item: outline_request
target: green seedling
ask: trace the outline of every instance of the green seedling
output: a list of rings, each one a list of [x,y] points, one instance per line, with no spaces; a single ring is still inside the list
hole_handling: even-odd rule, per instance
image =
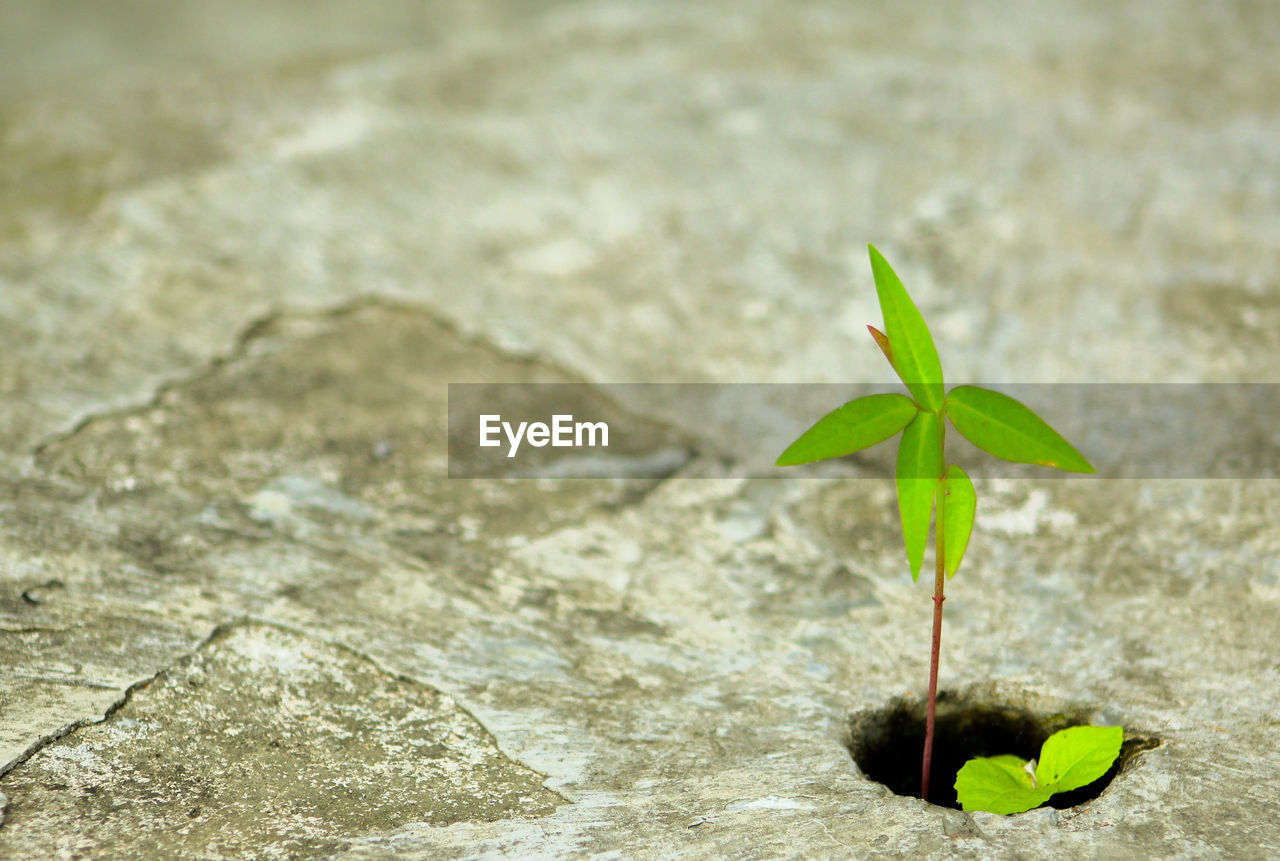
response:
[[[1038,760],[1027,761],[1012,755],[971,758],[958,772],[955,783],[958,801],[965,811],[987,811],[1000,814],[1020,813],[1042,805],[1055,794],[1070,791],[1088,785],[1104,775],[1118,757],[1123,739],[1123,728],[1079,726],[1057,731],[1044,742]]]
[[[896,466],[896,486],[907,560],[913,580],[918,579],[933,521],[936,568],[931,658],[920,797],[928,798],[933,742],[945,580],[957,572],[972,530],[977,498],[971,479],[959,466],[947,463],[945,456],[946,420],[977,447],[1003,459],[1089,473],[1096,471],[1086,459],[1029,408],[1002,393],[974,386],[958,386],[945,393],[941,365],[930,332],[894,270],[874,246],[868,246],[872,270],[884,322],[884,332],[868,325],[871,335],[911,394],[880,394],[854,399],[822,418],[783,452],[776,465],[791,466],[844,456],[879,443],[902,431]]]

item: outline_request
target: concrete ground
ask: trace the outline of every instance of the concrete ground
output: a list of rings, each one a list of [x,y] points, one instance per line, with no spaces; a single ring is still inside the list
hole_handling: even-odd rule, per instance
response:
[[[892,793],[852,761],[870,714],[922,695],[928,664],[930,589],[904,569],[892,486],[870,460],[833,467],[828,478],[711,478],[751,451],[753,437],[687,415],[631,417],[655,451],[675,445],[688,456],[670,471],[588,480],[447,478],[448,382],[883,383],[886,371],[863,325],[880,323],[865,244],[887,253],[931,324],[949,381],[1135,383],[1280,382],[1280,7],[1256,3],[943,3],[741,2],[191,3],[0,4],[0,856],[18,858],[866,858],[1269,858],[1279,856],[1280,486],[1275,480],[985,479],[966,565],[949,587],[941,686],[972,701],[1123,726],[1140,745],[1098,799],[1009,817],[965,813]],[[1280,445],[1263,431],[1247,441],[1261,455]]]

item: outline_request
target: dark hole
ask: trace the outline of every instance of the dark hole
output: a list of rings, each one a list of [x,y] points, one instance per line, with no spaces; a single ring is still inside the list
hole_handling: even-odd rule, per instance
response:
[[[1028,760],[1038,756],[1041,745],[1054,731],[1089,723],[1090,710],[1079,708],[1053,713],[1036,713],[1022,707],[943,691],[938,697],[930,792],[928,802],[959,809],[954,788],[955,775],[971,757],[1013,754]],[[855,762],[867,777],[884,785],[898,795],[919,797],[926,710],[925,700],[898,699],[881,709],[865,711],[852,716],[849,747]],[[1126,727],[1124,744],[1114,765],[1104,776],[1082,788],[1053,796],[1047,806],[1063,809],[1097,797],[1136,754],[1159,745],[1157,738],[1133,733]]]

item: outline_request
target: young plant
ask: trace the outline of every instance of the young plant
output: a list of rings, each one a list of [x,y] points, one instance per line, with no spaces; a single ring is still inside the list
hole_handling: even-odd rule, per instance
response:
[[[1123,729],[1119,727],[1076,726],[1054,733],[1043,744],[1038,761],[1034,759],[1029,762],[1012,755],[972,758],[958,772],[955,783],[958,800],[965,811],[981,810],[1001,814],[1020,813],[1042,805],[1054,794],[1074,790],[1094,782],[1108,771],[1119,754],[1123,738]]]
[[[945,456],[946,419],[974,445],[1003,459],[1089,473],[1096,471],[1078,451],[1027,407],[1004,394],[974,386],[958,386],[945,393],[941,365],[930,332],[895,272],[874,246],[869,246],[871,266],[884,322],[884,332],[868,325],[871,335],[911,394],[875,394],[850,401],[818,421],[783,452],[776,465],[792,466],[843,456],[884,441],[903,430],[896,464],[896,486],[907,559],[913,580],[918,580],[933,519],[936,566],[931,657],[920,795],[927,800],[932,757],[945,578],[955,575],[968,543],[976,508],[976,494],[971,480],[961,467],[947,463]]]

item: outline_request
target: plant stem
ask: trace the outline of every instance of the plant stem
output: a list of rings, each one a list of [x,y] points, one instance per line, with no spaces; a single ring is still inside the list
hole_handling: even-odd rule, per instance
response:
[[[937,552],[937,564],[935,582],[934,607],[930,672],[925,736],[922,765],[921,796],[924,801],[928,799],[935,721],[937,686],[940,658],[940,650],[942,627],[945,577],[942,545],[939,541]],[[938,520],[942,519],[941,508],[939,508]]]
[[[943,528],[943,506],[940,499],[937,511],[937,524],[935,533],[936,563],[931,658],[925,735],[922,766],[921,799],[928,800],[935,721],[936,701],[942,627],[945,578]]]
[[[934,735],[938,674],[939,670],[945,582],[945,492],[937,495],[934,539],[936,564],[931,655],[925,735],[922,760],[921,799],[927,801],[929,793]],[[946,477],[945,446],[945,424],[940,424],[939,434],[942,459],[940,476]]]

